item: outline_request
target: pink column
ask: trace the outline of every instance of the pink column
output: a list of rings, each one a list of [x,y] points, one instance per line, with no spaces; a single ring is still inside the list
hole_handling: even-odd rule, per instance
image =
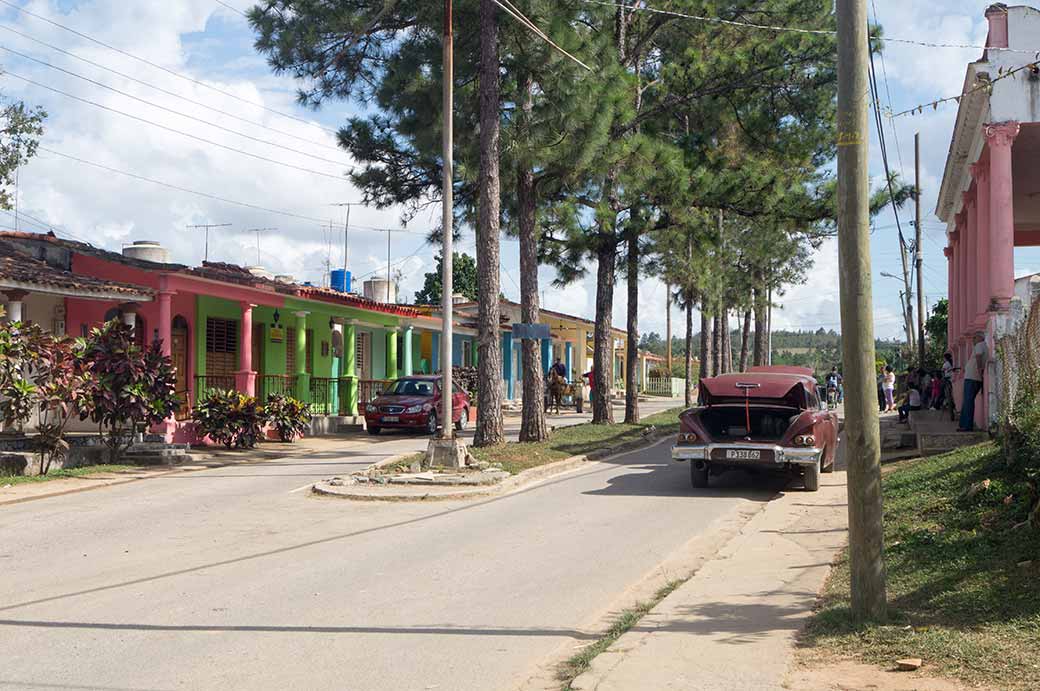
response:
[[[972,173],[976,183],[977,197],[976,241],[975,248],[976,259],[978,267],[987,267],[989,263],[990,209],[990,179],[988,162],[981,160],[972,166]],[[990,288],[988,277],[983,275],[979,279],[976,310],[976,323],[979,328],[983,328],[988,318],[988,312],[990,300]]]
[[[1016,121],[986,125],[985,134],[989,150],[990,184],[989,261],[988,268],[989,294],[1001,309],[1005,308],[1014,294],[1014,229],[1012,167],[1012,144],[1019,131],[1019,125]]]
[[[252,365],[252,310],[256,305],[246,302],[241,302],[241,332],[239,352],[240,369],[236,374],[236,389],[250,396],[255,396],[255,380],[256,374],[253,370]]]
[[[168,357],[172,354],[172,297],[174,293],[170,291],[162,290],[158,296],[158,331],[161,342],[162,353]]]
[[[944,256],[947,258],[948,264],[947,270],[948,276],[948,289],[947,293],[948,301],[948,344],[952,344],[954,339],[955,327],[951,314],[950,305],[950,301],[955,284],[954,269],[955,264],[954,259],[955,253],[954,249],[955,243],[955,239],[950,237],[948,246],[943,249]]]
[[[958,356],[963,342],[963,338],[966,325],[967,273],[966,269],[967,265],[968,232],[966,218],[966,213],[962,211],[957,218],[959,240],[957,246],[957,283],[955,290],[957,297],[956,311],[957,315],[957,329],[955,339]]]
[[[980,280],[976,252],[978,232],[976,194],[976,187],[971,185],[968,191],[963,193],[963,200],[966,223],[966,232],[964,242],[967,270],[965,276],[965,282],[966,297],[964,305],[964,316],[963,329],[966,334],[973,329],[976,318]]]

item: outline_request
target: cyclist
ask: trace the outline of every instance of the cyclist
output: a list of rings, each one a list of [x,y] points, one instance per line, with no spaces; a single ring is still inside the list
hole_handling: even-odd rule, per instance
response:
[[[835,364],[826,377],[826,383],[828,407],[832,408],[836,406],[839,399],[839,392],[842,381],[842,377]]]

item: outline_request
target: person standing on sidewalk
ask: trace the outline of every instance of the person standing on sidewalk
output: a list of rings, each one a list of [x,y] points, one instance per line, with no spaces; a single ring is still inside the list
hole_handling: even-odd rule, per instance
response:
[[[882,385],[885,397],[885,408],[884,412],[891,412],[895,410],[894,394],[896,378],[892,366],[888,365],[885,369],[882,381]]]
[[[975,399],[982,387],[983,378],[988,358],[988,348],[985,341],[985,332],[977,331],[974,337],[974,349],[964,366],[964,383],[962,407],[958,431],[970,432],[974,431]]]

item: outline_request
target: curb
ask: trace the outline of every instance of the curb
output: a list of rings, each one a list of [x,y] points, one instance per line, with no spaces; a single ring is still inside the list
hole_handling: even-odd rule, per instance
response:
[[[501,495],[517,491],[540,480],[572,471],[587,463],[599,461],[652,446],[672,435],[672,433],[654,432],[641,439],[630,441],[613,448],[596,450],[586,454],[574,456],[523,471],[501,481],[498,485],[477,489],[465,489],[427,494],[384,493],[374,494],[346,491],[331,487],[325,482],[315,483],[312,487],[312,494],[330,498],[360,501],[409,502],[421,502],[477,498]],[[400,457],[391,457],[370,466],[371,469]],[[402,454],[408,456],[414,454]]]

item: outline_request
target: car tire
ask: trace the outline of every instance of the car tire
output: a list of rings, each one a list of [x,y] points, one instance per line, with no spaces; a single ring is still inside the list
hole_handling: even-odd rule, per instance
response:
[[[815,465],[806,467],[804,471],[803,480],[804,490],[812,492],[818,491],[820,478],[822,458]]]
[[[460,416],[459,420],[454,423],[455,429],[458,431],[463,431],[467,428],[469,420],[469,409],[464,407]]]
[[[706,465],[702,468],[698,468],[696,463],[691,461],[690,463],[691,473],[691,483],[693,488],[699,489],[708,487],[710,467]]]
[[[826,473],[833,473],[835,468],[835,462],[833,458],[828,465],[821,467],[821,472]],[[823,455],[826,456],[826,449]]]
[[[437,417],[435,413],[431,412],[428,417],[425,429],[427,433],[431,435],[435,435],[437,431]]]
[[[368,434],[375,436],[380,434],[381,428],[377,426],[367,426],[367,430]]]

